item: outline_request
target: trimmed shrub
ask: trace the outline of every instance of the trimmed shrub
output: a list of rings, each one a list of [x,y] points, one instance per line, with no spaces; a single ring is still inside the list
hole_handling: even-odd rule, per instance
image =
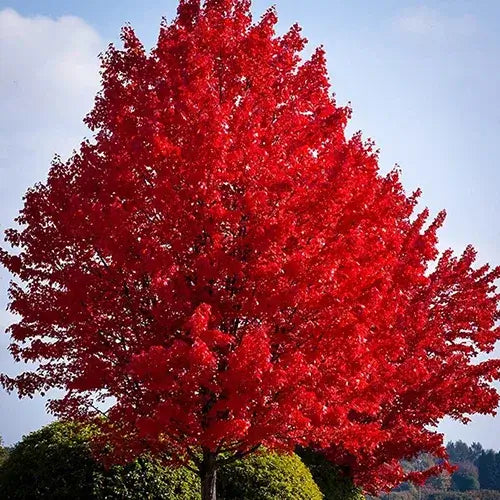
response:
[[[320,453],[307,449],[300,449],[296,451],[304,463],[309,469],[315,482],[321,490],[325,500],[361,500],[365,498],[361,490],[354,485],[350,477],[337,467],[336,467]]]
[[[108,471],[99,470],[94,476],[93,497],[97,500],[125,499],[156,500],[162,499],[195,500],[201,498],[200,480],[197,475],[185,468],[165,468],[153,460],[141,458],[125,466],[114,466]]]
[[[14,447],[5,461],[0,468],[0,490],[2,498],[9,499],[55,499],[72,498],[76,500],[80,499],[89,498],[88,493],[92,488],[95,465],[91,457],[88,447],[88,436],[82,431],[78,431],[75,425],[56,422],[30,434]]]
[[[36,500],[125,499],[166,499],[193,500],[200,497],[200,489],[198,477],[186,469],[165,469],[153,461],[142,459],[126,466],[117,466],[107,470],[93,460],[89,446],[90,430],[81,428],[72,423],[55,422],[24,437],[22,441],[16,445],[0,468],[0,498],[8,500]]]
[[[223,500],[320,500],[324,497],[314,481],[310,472],[298,456],[294,454],[287,455],[270,452],[260,452],[226,466],[218,472],[218,496]]]

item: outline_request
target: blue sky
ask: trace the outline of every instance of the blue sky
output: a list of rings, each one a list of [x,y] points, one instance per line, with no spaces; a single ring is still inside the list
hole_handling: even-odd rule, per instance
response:
[[[493,0],[468,1],[460,0],[418,2],[402,0],[361,1],[311,0],[307,2],[276,0],[281,32],[298,20],[312,47],[323,44],[327,52],[331,81],[339,103],[351,102],[354,112],[350,132],[361,129],[367,137],[372,137],[381,149],[381,167],[384,172],[397,163],[401,166],[405,185],[409,191],[420,186],[424,191],[423,202],[435,213],[445,207],[448,212],[447,223],[441,232],[440,245],[460,251],[470,242],[477,247],[480,260],[500,265],[500,209],[498,155],[500,111],[497,95],[500,84],[500,2]],[[0,0],[0,231],[10,226],[27,187],[45,176],[53,153],[67,156],[87,132],[80,121],[90,108],[99,83],[97,54],[118,37],[121,25],[130,22],[147,47],[151,47],[155,41],[161,17],[174,18],[177,0],[114,1],[34,0]],[[9,445],[49,420],[41,398],[19,401],[16,396],[0,393],[0,434]],[[481,442],[486,446],[500,449],[500,418],[479,416],[467,426],[447,421],[440,426],[447,438]],[[12,320],[5,310],[8,275],[0,270],[0,334]],[[11,362],[7,349],[8,337],[0,335],[0,371],[14,373],[18,368]],[[253,9],[257,16],[271,4],[266,0],[254,0]]]

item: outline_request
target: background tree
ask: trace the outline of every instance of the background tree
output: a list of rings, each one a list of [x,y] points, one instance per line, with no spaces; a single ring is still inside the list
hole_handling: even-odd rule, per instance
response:
[[[440,489],[447,490],[451,483],[450,473],[446,470],[428,478],[424,483],[419,483],[405,482],[394,489],[392,493],[407,492],[412,498],[420,500],[427,497],[428,494],[436,489]],[[438,466],[443,461],[428,453],[422,453],[411,460],[404,460],[400,463],[407,474],[413,474],[432,469]]]
[[[500,490],[500,451],[495,452],[495,472],[496,470],[495,477],[496,481],[495,482],[495,488],[496,490]]]
[[[476,466],[470,462],[462,462],[458,465],[458,469],[452,474],[452,485],[454,490],[462,491],[479,490],[478,470]]]
[[[485,451],[478,457],[477,464],[479,472],[479,482],[482,489],[500,489],[500,464],[498,459],[500,454],[497,454],[492,450]]]
[[[0,465],[7,459],[8,455],[8,451],[3,445],[3,440],[1,436],[0,437]]]
[[[468,462],[475,463],[480,455],[483,451],[483,446],[479,443],[473,443],[470,446],[460,440],[455,442],[449,442],[446,447],[447,452],[451,462],[453,463]]]
[[[403,483],[397,487],[388,495],[381,495],[380,498],[386,500],[410,495],[413,500],[432,500],[437,499],[441,500],[474,499],[500,499],[500,489],[495,481],[495,477],[500,477],[498,467],[497,458],[500,454],[491,450],[485,451],[480,443],[467,444],[461,441],[447,443],[447,449],[451,463],[458,469],[451,474],[445,470],[438,475],[428,478],[424,485],[420,486],[407,482]],[[429,454],[422,454],[412,460],[402,460],[402,466],[406,472],[410,472],[430,468],[441,460]],[[479,476],[483,476],[483,482],[486,487],[479,483]]]
[[[448,471],[444,471],[431,477],[426,481],[425,485],[425,489],[429,491],[446,491],[452,488],[452,482],[451,475]]]
[[[475,362],[478,353],[489,352],[500,335],[496,326],[498,297],[493,284],[500,270],[473,266],[476,252],[469,246],[459,258],[447,251],[438,258],[436,234],[444,219],[443,213],[430,223],[428,209],[415,214],[418,194],[405,194],[396,171],[381,177],[373,144],[357,134],[348,139],[344,131],[351,110],[337,106],[329,87],[324,52],[319,48],[306,63],[300,57],[305,44],[296,25],[282,37],[275,34],[276,14],[272,9],[253,25],[247,0],[181,0],[175,22],[163,24],[156,47],[147,54],[131,28],[123,29],[124,50],[112,47],[102,56],[102,89],[86,122],[94,133],[66,163],[56,157],[46,182],[29,189],[16,228],[5,233],[15,252],[2,252],[2,262],[19,280],[10,286],[10,309],[22,319],[10,327],[14,359],[39,363],[37,370],[2,380],[6,388],[25,396],[57,386],[66,392],[49,406],[57,416],[95,422],[102,428],[95,448],[107,450],[109,462],[128,462],[147,452],[166,461],[193,466],[202,479],[203,498],[215,498],[216,469],[263,446],[292,452],[296,445],[316,447],[355,478],[356,483],[376,491],[406,479],[398,460],[427,452],[443,458],[442,436],[428,429],[446,415],[466,421],[465,414],[493,412],[499,397],[489,383],[499,376],[498,361]],[[415,471],[409,479],[421,479],[426,475]],[[105,406],[106,419],[96,419]],[[444,462],[426,473],[443,469]]]

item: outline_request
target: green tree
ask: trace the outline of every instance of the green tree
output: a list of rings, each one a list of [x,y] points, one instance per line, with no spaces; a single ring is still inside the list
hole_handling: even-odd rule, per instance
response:
[[[478,458],[484,450],[481,444],[477,442],[473,442],[471,446],[470,447],[471,456],[470,457],[470,461],[476,464]]]
[[[451,461],[455,463],[465,462],[470,460],[470,455],[471,453],[468,445],[460,440],[454,443],[450,442],[447,446],[447,451]]]
[[[446,491],[450,489],[452,485],[452,479],[451,474],[445,471],[440,474],[432,477],[427,480],[425,484],[426,489],[436,491]]]
[[[448,442],[446,449],[450,459],[451,463],[471,462],[475,464],[478,458],[484,450],[481,444],[476,442],[472,443],[470,446],[462,441],[460,440],[456,442]]]
[[[452,475],[452,486],[454,490],[463,491],[479,490],[478,470],[476,466],[470,462],[466,461],[458,464],[458,469]]]
[[[494,485],[494,489],[496,490],[500,490],[500,451],[495,454],[495,458],[494,465],[495,463]]]
[[[500,489],[500,455],[497,456],[493,450],[490,450],[482,452],[477,461],[478,471],[479,469],[479,481],[481,489],[492,489],[490,490]]]
[[[3,440],[1,436],[0,437],[0,466],[2,465],[7,458],[8,456],[8,451],[3,445]]]

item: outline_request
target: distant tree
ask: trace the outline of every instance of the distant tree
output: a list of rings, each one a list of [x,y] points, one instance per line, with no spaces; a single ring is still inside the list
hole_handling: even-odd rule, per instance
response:
[[[495,483],[494,481],[495,486],[494,490],[500,490],[500,451],[498,451],[495,455],[495,477],[494,475]]]
[[[499,461],[500,454],[496,454],[492,449],[482,452],[478,459],[477,463],[479,474],[479,481],[481,489],[492,489],[490,490],[500,489],[500,459]]]
[[[473,442],[471,446],[470,447],[470,456],[469,460],[473,463],[476,464],[477,460],[481,454],[484,450],[482,445],[481,444],[477,442]]]
[[[476,442],[472,443],[470,446],[460,440],[455,442],[448,442],[446,449],[450,459],[452,463],[468,462],[475,463],[480,455],[483,451],[483,448],[481,444]]]
[[[475,491],[460,492],[458,491],[440,492],[436,492],[428,495],[428,497],[424,500],[500,500],[500,492],[491,490],[477,490]]]
[[[408,473],[416,473],[427,470],[434,467],[439,463],[442,462],[442,459],[438,459],[430,453],[421,453],[417,455],[417,456],[410,460],[403,460],[401,463],[404,470]]]
[[[392,492],[381,497],[384,500],[414,500],[418,499],[418,494],[415,489],[414,493],[413,491],[398,491]]]
[[[413,491],[414,487],[414,486],[412,483],[408,482],[404,482],[402,483],[393,489],[394,492]]]
[[[3,446],[3,440],[1,436],[0,437],[0,465],[7,459],[8,455],[8,449]]]
[[[443,472],[435,476],[431,477],[426,481],[425,486],[427,490],[440,491],[446,491],[450,489],[452,485],[452,478],[451,474],[447,471],[443,471]]]
[[[469,446],[464,442],[459,440],[454,443],[448,443],[447,447],[447,451],[452,462],[455,463],[464,462],[469,460],[470,452]]]
[[[478,490],[480,486],[478,478],[478,470],[475,465],[468,461],[458,463],[458,469],[452,475],[452,486],[454,490],[461,491],[465,491]]]

